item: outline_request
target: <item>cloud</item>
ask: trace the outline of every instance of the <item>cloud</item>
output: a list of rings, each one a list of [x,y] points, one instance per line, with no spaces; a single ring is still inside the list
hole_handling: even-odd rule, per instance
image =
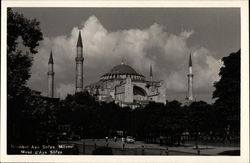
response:
[[[109,71],[114,66],[120,63],[123,57],[125,59],[125,63],[130,65],[138,72],[148,77],[150,63],[153,66],[154,80],[165,80],[167,92],[179,94],[181,92],[185,99],[187,88],[188,59],[190,51],[192,51],[194,75],[194,92],[198,94],[202,92],[209,93],[213,92],[213,82],[219,79],[218,74],[221,62],[213,57],[210,51],[204,47],[197,48],[197,45],[187,46],[188,39],[196,32],[192,30],[185,30],[176,35],[168,32],[165,26],[155,23],[144,29],[132,29],[113,31],[108,31],[95,16],[90,16],[87,21],[82,22],[83,28],[81,29],[83,41],[84,67],[84,85],[97,81],[101,75]],[[46,74],[47,70],[47,64],[50,50],[52,49],[54,58],[55,68],[55,80],[56,94],[62,97],[69,93],[73,93],[75,80],[75,68],[76,44],[79,30],[75,26],[69,35],[60,36],[48,38],[46,36],[40,47],[39,52],[35,57],[32,69],[32,76],[29,82],[30,87],[46,93],[47,87],[47,78]]]

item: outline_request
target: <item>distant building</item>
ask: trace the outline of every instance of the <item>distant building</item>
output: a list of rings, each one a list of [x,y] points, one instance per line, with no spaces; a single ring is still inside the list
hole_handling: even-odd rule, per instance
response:
[[[166,90],[164,85],[162,81],[153,81],[152,77],[152,66],[150,69],[150,81],[147,81],[144,76],[138,73],[130,66],[122,62],[121,64],[115,66],[107,73],[101,76],[99,81],[95,83],[89,85],[84,88],[92,95],[97,97],[98,101],[114,101],[122,107],[129,106],[133,108],[144,105],[148,104],[149,101],[152,101],[160,103],[166,103]]]

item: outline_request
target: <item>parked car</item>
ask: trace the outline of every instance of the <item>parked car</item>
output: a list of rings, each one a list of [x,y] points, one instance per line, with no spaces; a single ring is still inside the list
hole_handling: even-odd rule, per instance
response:
[[[127,136],[125,140],[126,143],[134,143],[135,141],[135,139],[131,136]]]

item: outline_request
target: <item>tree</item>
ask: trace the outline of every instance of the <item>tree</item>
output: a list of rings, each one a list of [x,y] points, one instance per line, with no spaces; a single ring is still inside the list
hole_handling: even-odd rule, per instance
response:
[[[7,62],[8,60],[7,68],[8,94],[8,98],[17,95],[22,91],[22,87],[25,86],[26,82],[30,77],[30,69],[32,65],[33,55],[37,53],[36,47],[39,45],[39,41],[43,40],[42,34],[40,30],[39,23],[36,19],[30,20],[24,17],[23,15],[13,11],[11,8],[8,8],[7,13]],[[18,47],[18,40],[22,39],[21,45],[29,49],[24,52],[24,50]]]
[[[175,100],[169,102],[165,105],[158,103],[151,102],[144,108],[136,108],[136,109],[132,111],[133,116],[135,120],[135,132],[138,136],[139,139],[143,139],[147,141],[156,141],[156,138],[163,136],[171,137],[172,143],[176,142],[173,140],[177,140],[179,143],[181,133],[185,130],[185,125],[186,119],[185,121],[186,116],[185,111],[186,110],[182,109],[181,105],[182,104]]]
[[[25,142],[25,135],[21,134],[26,134],[32,137],[34,133],[32,130],[27,130],[27,133],[20,131],[26,129],[35,129],[34,125],[37,124],[33,116],[31,116],[32,112],[33,111],[29,109],[33,109],[39,105],[37,99],[33,99],[38,94],[33,91],[26,86],[26,82],[30,77],[30,69],[32,65],[33,56],[37,53],[36,47],[39,45],[39,41],[43,39],[41,31],[40,30],[39,23],[36,19],[31,20],[27,19],[23,15],[13,11],[11,8],[8,8],[7,13],[7,95],[7,135],[8,147],[12,143],[21,143]],[[33,107],[31,103],[35,104]],[[29,140],[30,142],[33,140]]]
[[[187,126],[190,133],[194,136],[195,140],[196,148],[198,148],[198,141],[201,136],[205,134],[207,134],[213,129],[210,127],[215,127],[210,125],[212,124],[210,123],[211,119],[212,116],[210,116],[211,110],[211,106],[205,102],[204,101],[200,101],[198,102],[194,102],[189,106],[188,113],[188,120],[189,122]]]
[[[81,135],[85,138],[102,138],[106,136],[111,136],[116,130],[120,130],[129,131],[130,127],[129,124],[131,109],[129,108],[121,108],[113,102],[109,103],[100,103],[96,101],[94,97],[90,95],[86,92],[81,92],[83,93],[78,93],[74,95],[68,95],[65,100],[62,101],[61,108],[58,112],[57,116],[59,124],[70,124],[72,131]],[[81,130],[80,132],[79,127]]]
[[[229,127],[231,131],[233,131],[239,134],[240,128],[240,55],[241,51],[239,49],[239,51],[235,53],[231,53],[229,56],[221,58],[224,63],[224,66],[220,68],[220,72],[219,74],[221,78],[219,81],[214,83],[215,89],[213,93],[213,98],[216,99],[214,106],[221,112],[221,117],[219,117],[225,121],[222,122],[224,128]]]
[[[203,101],[198,101],[200,102],[194,102],[189,106],[188,113],[188,121],[189,121],[188,125],[189,131],[195,134],[196,135],[200,132],[205,133],[209,133],[210,130],[214,128],[214,126],[211,126],[210,123],[211,118],[210,114],[211,110],[211,105],[210,105]]]
[[[151,102],[143,109],[142,114],[144,121],[145,121],[143,125],[144,125],[143,128],[144,132],[146,132],[145,135],[148,135],[148,138],[153,140],[150,141],[154,141],[156,137],[160,136],[161,132],[161,130],[163,126],[160,122],[160,120],[162,117],[162,116],[164,113],[165,108],[163,104],[152,102]]]
[[[160,118],[166,121],[163,123],[164,129],[165,130],[163,130],[166,135],[171,137],[171,144],[176,143],[177,140],[178,145],[180,145],[180,141],[181,135],[184,131],[186,128],[186,115],[185,111],[187,111],[181,107],[181,103],[175,100],[174,100],[167,103],[166,106],[165,114]]]
[[[22,42],[24,46],[29,48],[30,52],[33,54],[37,53],[37,51],[35,48],[40,44],[37,42],[43,39],[41,31],[39,25],[40,23],[35,19],[30,20],[24,17],[23,15],[13,11],[11,8],[8,8],[7,13],[7,51],[8,55],[9,53],[17,50],[17,41],[18,37],[21,37],[23,41],[24,42]]]

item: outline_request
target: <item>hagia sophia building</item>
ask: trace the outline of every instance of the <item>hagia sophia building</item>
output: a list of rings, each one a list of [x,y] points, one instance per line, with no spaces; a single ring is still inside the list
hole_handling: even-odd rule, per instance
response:
[[[128,106],[134,108],[145,105],[152,101],[153,102],[166,104],[167,99],[166,96],[166,89],[163,83],[165,81],[157,81],[153,79],[153,75],[152,66],[150,66],[149,79],[148,81],[145,76],[139,73],[133,68],[122,61],[120,65],[115,65],[110,71],[102,75],[97,82],[88,85],[84,87],[83,84],[83,64],[84,60],[83,53],[83,44],[81,35],[81,31],[79,34],[77,44],[77,52],[75,60],[76,64],[76,74],[75,93],[87,91],[91,95],[95,97],[97,101],[104,102],[114,102],[118,104],[122,107]],[[55,75],[53,67],[54,66],[53,57],[51,51],[48,64],[48,98],[54,98],[54,75]],[[193,84],[192,61],[190,53],[189,63],[188,84],[188,94],[187,101],[193,101],[193,95],[192,90]]]

